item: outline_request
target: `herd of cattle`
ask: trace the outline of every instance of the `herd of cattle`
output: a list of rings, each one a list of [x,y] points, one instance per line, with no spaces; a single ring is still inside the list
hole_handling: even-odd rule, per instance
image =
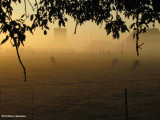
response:
[[[133,71],[137,69],[140,65],[140,60],[137,60],[133,61],[133,62],[131,66],[131,71]],[[118,58],[114,58],[112,61],[112,65],[111,66],[112,68],[116,66],[118,64],[119,60]]]
[[[140,65],[140,61],[139,60],[135,60],[135,62],[134,60],[131,66],[131,71],[133,71],[137,69]],[[118,58],[114,58],[112,61],[111,67],[113,68],[119,63],[119,59]],[[50,59],[52,64],[56,65],[56,62],[55,57],[51,56]]]

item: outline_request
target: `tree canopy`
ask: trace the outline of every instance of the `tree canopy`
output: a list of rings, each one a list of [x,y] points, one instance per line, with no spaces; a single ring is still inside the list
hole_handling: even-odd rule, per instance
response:
[[[75,27],[75,34],[78,25],[82,25],[84,22],[89,21],[95,22],[98,25],[105,24],[105,28],[107,35],[112,34],[113,38],[120,38],[120,33],[125,33],[131,29],[135,30],[135,34],[132,36],[136,38],[136,45],[137,55],[139,55],[139,49],[142,49],[143,42],[139,44],[139,33],[146,32],[146,28],[149,28],[149,24],[152,23],[154,27],[156,21],[160,22],[160,0],[35,0],[33,5],[30,0],[23,0],[24,4],[25,13],[19,18],[14,19],[12,14],[14,10],[12,4],[13,3],[18,4],[22,4],[22,0],[0,0],[0,33],[4,33],[6,35],[5,39],[0,43],[3,44],[7,41],[10,40],[11,43],[16,49],[19,61],[24,70],[25,80],[26,82],[26,71],[24,66],[21,61],[18,49],[20,45],[24,45],[24,41],[26,40],[26,31],[30,31],[32,34],[36,28],[40,28],[44,31],[44,35],[46,35],[49,28],[48,24],[50,23],[54,24],[57,20],[60,27],[66,25],[64,24],[68,21],[67,16],[69,16],[73,18],[76,24]],[[126,21],[121,18],[131,19],[133,20],[132,24],[129,26],[126,25]],[[26,9],[29,4],[35,13],[29,14]],[[25,23],[26,19],[28,19],[32,22],[31,26]]]

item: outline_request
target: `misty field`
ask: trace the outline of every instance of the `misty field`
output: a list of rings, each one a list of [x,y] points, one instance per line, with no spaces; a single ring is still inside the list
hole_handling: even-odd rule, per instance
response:
[[[45,120],[125,120],[125,105],[124,88],[128,89],[128,98],[129,120],[158,120],[160,117],[159,113],[160,111],[160,72],[160,57],[156,56],[151,57],[147,56],[134,57],[129,55],[110,54],[106,55],[77,53],[69,54],[34,53],[20,55],[27,70],[27,82],[25,83],[22,69],[18,62],[17,55],[14,53],[6,55],[0,55],[1,62],[0,63],[0,82],[1,86],[0,89],[0,111],[2,115],[26,115],[26,118],[8,118],[8,119]],[[134,60],[140,60],[140,65],[135,70],[131,70]],[[118,58],[118,62],[112,67],[113,58]],[[56,64],[51,61],[51,56],[55,57]],[[7,120],[7,117],[1,119]]]

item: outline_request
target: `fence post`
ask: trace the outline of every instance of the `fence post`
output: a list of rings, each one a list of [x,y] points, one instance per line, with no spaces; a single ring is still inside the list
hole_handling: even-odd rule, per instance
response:
[[[64,120],[64,116],[63,105],[63,84],[62,83],[60,84],[61,88],[61,111],[62,117],[61,115],[62,119],[63,120]]]
[[[126,116],[126,120],[128,120],[128,98],[127,93],[127,89],[125,89],[125,104]]]
[[[114,106],[113,108],[114,104],[113,106],[114,100],[115,88],[115,84],[113,80],[111,83],[112,89],[111,93],[112,91],[112,99],[111,97],[112,101],[111,104],[112,106],[111,113],[113,117],[114,111]],[[102,52],[103,52],[103,51],[102,50]],[[103,55],[103,54],[102,53],[102,55]]]
[[[34,116],[33,109],[33,98],[34,100],[33,95],[33,85],[31,85],[32,93],[32,99],[31,97],[32,101],[32,120],[33,120]]]
[[[91,111],[92,108],[91,107],[91,95],[90,86],[90,82],[88,82],[88,97],[89,109],[89,113],[88,111],[89,115],[89,120],[93,119],[92,118]]]
[[[90,96],[90,83],[88,81],[88,97],[89,105],[91,103]]]
[[[1,88],[0,86],[0,120],[2,119],[1,115],[2,117],[2,107],[1,109],[2,97],[1,99],[2,95]]]

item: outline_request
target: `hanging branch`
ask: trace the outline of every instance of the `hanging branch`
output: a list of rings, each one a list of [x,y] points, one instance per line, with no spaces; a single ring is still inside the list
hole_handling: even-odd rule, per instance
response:
[[[145,44],[143,43],[139,45],[138,44],[138,49],[139,47],[142,51],[142,47],[141,46]]]
[[[21,60],[19,53],[18,45],[16,40],[14,40],[17,54],[19,62],[21,65],[23,69],[24,73],[24,80],[26,83],[26,70]]]
[[[14,48],[14,46],[15,46],[12,42],[10,38],[10,42]]]
[[[139,47],[140,49],[138,42],[139,44],[139,11],[140,1],[138,1],[137,5],[138,3],[137,7],[138,6],[136,13],[136,29],[137,27],[136,36],[136,48],[137,56],[139,56]]]
[[[136,50],[138,57],[139,55],[139,44],[138,46],[139,38],[139,22],[138,24],[139,17],[139,13],[137,12],[138,14],[137,15],[136,28],[137,26],[136,37]]]

